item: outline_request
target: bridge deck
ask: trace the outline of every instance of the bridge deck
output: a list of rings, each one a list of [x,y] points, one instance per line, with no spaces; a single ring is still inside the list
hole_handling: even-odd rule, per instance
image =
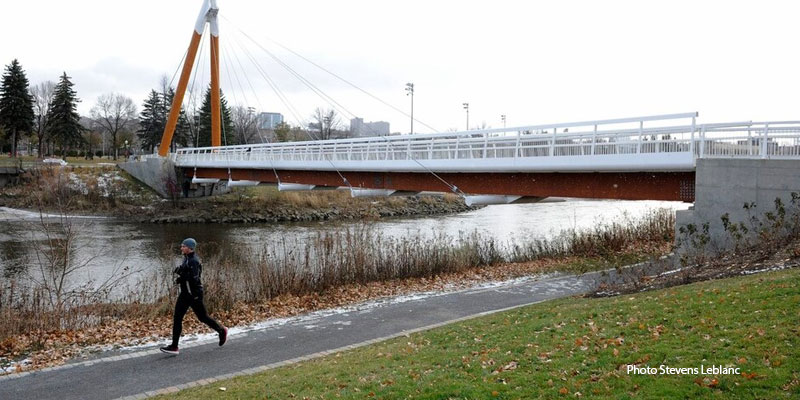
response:
[[[694,159],[701,157],[800,158],[800,122],[738,123],[700,125],[692,124],[644,128],[645,118],[632,119],[640,124],[638,128],[615,128],[622,120],[590,122],[589,130],[573,124],[534,126],[500,130],[496,129],[427,135],[381,137],[181,149],[171,156],[179,167],[190,167],[362,171],[407,172],[527,172],[690,171],[694,169]],[[694,114],[680,114],[684,117]]]
[[[631,199],[693,200],[695,159],[715,157],[758,158],[800,158],[800,121],[744,122],[697,125],[695,113],[658,116],[423,135],[381,137],[180,149],[171,156],[177,166],[184,168],[190,176],[265,182],[286,182],[343,187],[342,173],[353,187],[413,191],[427,190],[448,191],[452,189],[443,180],[465,193],[531,196],[558,196]],[[673,124],[680,119],[691,121],[683,124]]]

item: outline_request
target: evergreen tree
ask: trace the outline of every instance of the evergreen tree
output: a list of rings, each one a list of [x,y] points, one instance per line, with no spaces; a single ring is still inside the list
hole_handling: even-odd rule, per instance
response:
[[[56,86],[53,100],[49,107],[48,114],[48,131],[51,136],[60,147],[62,156],[65,157],[66,153],[70,146],[79,145],[83,142],[82,134],[85,129],[80,122],[80,116],[76,110],[76,103],[80,102],[76,95],[76,92],[72,89],[73,85],[66,73],[64,72]]]
[[[140,129],[136,132],[143,147],[150,152],[158,145],[164,132],[165,122],[164,103],[161,95],[154,90],[152,90],[148,99],[144,102],[142,111],[140,115]]]
[[[201,108],[199,117],[200,121],[198,147],[207,147],[211,146],[211,89],[209,88],[206,92],[204,100]],[[222,119],[221,130],[221,145],[231,145],[236,144],[233,125],[231,116],[231,112],[227,104],[227,102],[221,90],[220,91],[221,114]]]
[[[11,135],[12,156],[16,157],[17,153],[17,145],[20,134],[26,132],[30,132],[33,130],[34,118],[33,99],[29,91],[29,82],[24,72],[17,59],[14,59],[11,64],[7,66],[0,87],[0,125],[4,126],[4,131]]]
[[[189,143],[190,130],[188,117],[184,108],[181,104],[181,108],[173,136],[173,140],[171,144],[171,150],[174,151],[176,143],[186,147]],[[164,96],[165,121],[171,111],[172,104],[175,94],[174,90],[171,86]]]
[[[280,122],[275,126],[274,131],[276,137],[276,141],[281,142],[285,142],[289,140],[289,135],[291,131],[290,125],[285,122]]]
[[[142,112],[140,116],[140,128],[137,132],[143,146],[151,151],[160,144],[168,119],[171,109],[173,100],[175,95],[174,88],[171,87],[159,93],[154,90],[152,90],[148,98],[144,103]],[[187,146],[189,134],[189,121],[182,105],[180,111],[170,147],[171,151],[174,151],[176,142],[182,146]]]

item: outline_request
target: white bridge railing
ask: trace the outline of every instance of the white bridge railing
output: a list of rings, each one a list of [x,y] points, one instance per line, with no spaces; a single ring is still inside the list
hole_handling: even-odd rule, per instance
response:
[[[171,155],[178,166],[191,167],[379,171],[494,172],[578,171],[649,171],[692,170],[696,159],[714,157],[761,158],[800,158],[800,121],[742,122],[715,124],[696,124],[697,112],[633,118],[434,134],[394,136],[197,148],[181,148]]]

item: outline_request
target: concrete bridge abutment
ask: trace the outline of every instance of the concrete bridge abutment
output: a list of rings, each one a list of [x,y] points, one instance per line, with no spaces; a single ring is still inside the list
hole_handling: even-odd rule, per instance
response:
[[[229,192],[225,180],[215,184],[191,184],[191,177],[186,176],[183,168],[177,167],[170,158],[151,157],[140,160],[127,162],[119,164],[119,167],[144,184],[151,188],[163,198],[200,197]]]
[[[681,233],[681,228],[686,232],[689,225],[693,225],[699,235],[704,235],[703,225],[708,224],[708,248],[722,250],[733,247],[735,241],[733,235],[725,229],[722,217],[727,214],[731,224],[743,223],[748,229],[748,235],[755,235],[754,229],[758,226],[753,217],[768,225],[765,215],[768,211],[777,214],[776,199],[780,199],[788,215],[792,208],[800,207],[800,204],[792,204],[793,194],[800,194],[800,160],[705,158],[697,159],[695,179],[695,201],[693,207],[685,211],[678,211],[676,217],[676,241],[680,246],[682,238],[686,240],[686,233]]]

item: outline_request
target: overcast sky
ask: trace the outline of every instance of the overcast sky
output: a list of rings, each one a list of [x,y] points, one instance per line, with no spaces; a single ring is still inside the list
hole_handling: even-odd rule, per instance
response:
[[[439,130],[464,129],[466,120],[462,103],[469,102],[470,125],[503,126],[499,116],[506,113],[508,126],[699,111],[703,122],[800,119],[800,24],[791,1],[543,1],[319,0],[265,1],[218,0],[221,18],[222,84],[229,102],[282,113],[291,124],[299,123],[248,57],[277,84],[301,119],[308,119],[315,107],[332,107],[287,72],[245,36],[242,31],[337,101],[345,122],[352,113],[368,121],[389,120],[392,131],[408,132],[410,119],[312,67],[274,43],[279,42],[407,113],[411,106],[404,90],[407,81],[416,84],[414,117]],[[5,1],[0,29],[0,64],[18,58],[32,85],[45,80],[57,80],[63,70],[72,78],[81,101],[79,112],[87,115],[99,94],[118,91],[131,97],[140,108],[149,90],[158,87],[160,76],[173,76],[187,47],[202,0],[70,1],[41,0]],[[415,123],[417,133],[430,130]],[[208,81],[207,71],[196,79]]]

